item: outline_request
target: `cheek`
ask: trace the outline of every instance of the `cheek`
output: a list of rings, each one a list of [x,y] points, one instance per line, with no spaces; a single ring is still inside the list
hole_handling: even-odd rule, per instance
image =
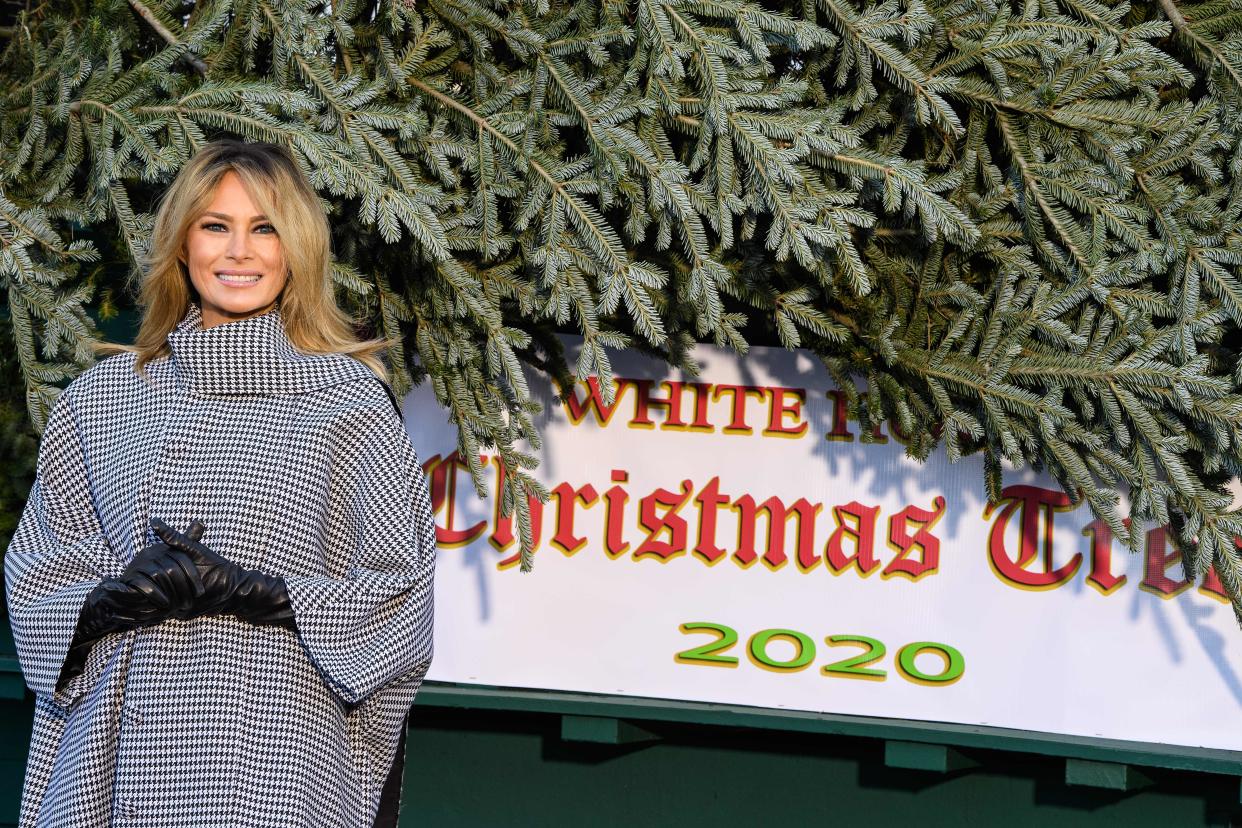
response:
[[[289,265],[288,261],[284,255],[282,246],[279,240],[275,240],[266,252],[264,256],[267,269],[274,274],[278,274],[282,286],[284,281],[287,276]]]
[[[199,233],[191,233],[187,238],[185,249],[188,263],[192,267],[200,267],[211,262],[216,256],[215,247],[211,238]]]

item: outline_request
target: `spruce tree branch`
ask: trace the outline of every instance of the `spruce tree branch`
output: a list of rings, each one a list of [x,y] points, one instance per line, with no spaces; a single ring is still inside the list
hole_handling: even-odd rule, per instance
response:
[[[819,0],[819,5],[837,25],[838,29],[845,38],[853,37],[862,44],[866,51],[877,64],[885,69],[890,78],[899,79],[898,87],[905,85],[904,91],[923,99],[933,116],[933,120],[938,120],[954,134],[961,133],[961,126],[952,121],[952,111],[936,93],[927,88],[928,79],[913,61],[898,51],[894,55],[886,53],[886,49],[881,47],[884,41],[875,39],[867,32],[868,26],[858,18],[851,7],[839,5],[836,0]]]
[[[36,242],[46,250],[59,256],[67,255],[69,251],[65,248],[51,243],[45,238],[45,234],[39,232],[21,219],[19,213],[6,212],[0,211],[0,217],[11,227],[21,231],[28,237]],[[9,234],[0,234],[0,243],[7,247],[13,243],[5,236]],[[21,240],[20,234],[17,239]]]
[[[1177,6],[1174,0],[1159,0],[1159,3],[1166,16],[1177,30],[1184,31],[1189,28],[1188,22]]]
[[[141,17],[170,45],[177,45],[179,41],[155,16],[140,0],[128,0],[129,4],[137,14]],[[183,57],[200,75],[207,76],[208,66],[196,55],[188,51]]]
[[[1082,132],[1090,131],[1090,127],[1065,119],[1057,109],[1027,105],[1016,100],[983,94],[967,87],[959,86],[946,94],[986,104],[998,110],[1004,110],[1015,114],[1039,117],[1066,129]],[[1124,112],[1107,117],[1094,117],[1101,127],[1113,125],[1121,125],[1147,129],[1151,129],[1151,118],[1133,118],[1126,120]]]
[[[586,227],[590,227],[604,249],[611,250],[611,246],[606,238],[595,229],[595,223],[591,216],[582,210],[577,200],[556,177],[534,159],[524,153],[521,148],[506,135],[495,128],[487,119],[480,116],[468,107],[414,77],[409,77],[408,83],[439,102],[466,116],[479,128],[484,130],[508,147],[517,156],[523,158],[574,211]],[[623,271],[626,265],[613,254],[613,271]]]
[[[997,123],[1006,145],[1028,188],[1045,217],[1056,230],[1062,241],[1073,256],[1085,275],[1090,273],[1092,268],[1086,257],[1073,240],[1069,232],[1061,223],[1049,204],[1041,187],[1039,177],[1033,173],[1017,140],[1012,131],[1012,127],[1005,115],[998,111],[996,113]]]
[[[1238,90],[1242,92],[1242,77],[1211,40],[1198,34],[1190,23],[1182,13],[1174,0],[1159,0],[1160,5],[1166,16],[1177,31],[1196,46],[1206,51],[1212,56],[1214,63],[1220,65],[1232,80]]]
[[[240,133],[251,130],[258,134],[267,134],[267,139],[277,144],[281,140],[282,134],[275,130],[272,124],[238,113],[207,108],[194,108],[177,105],[136,106],[130,111],[136,114],[173,114],[179,118],[198,115],[198,119],[195,123],[210,123],[214,121],[227,120],[231,128]],[[70,111],[76,111],[79,102],[74,101],[69,107]]]

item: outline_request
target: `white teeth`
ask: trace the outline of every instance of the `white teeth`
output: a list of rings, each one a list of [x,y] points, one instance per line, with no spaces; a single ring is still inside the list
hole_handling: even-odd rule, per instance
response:
[[[258,275],[252,276],[244,276],[228,274],[217,274],[217,278],[227,282],[239,283],[243,283],[247,284],[256,282],[262,277]]]

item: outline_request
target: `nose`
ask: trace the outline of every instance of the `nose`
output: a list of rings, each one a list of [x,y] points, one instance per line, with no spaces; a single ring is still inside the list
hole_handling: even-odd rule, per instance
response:
[[[249,232],[245,229],[241,229],[230,234],[227,252],[228,257],[238,260],[244,259],[249,257]]]

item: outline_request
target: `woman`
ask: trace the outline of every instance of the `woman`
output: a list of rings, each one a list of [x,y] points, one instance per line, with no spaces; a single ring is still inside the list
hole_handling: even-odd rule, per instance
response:
[[[357,341],[331,294],[329,228],[319,200],[287,153],[273,146],[218,140],[191,158],[166,193],[156,217],[141,298],[145,312],[134,346],[115,346],[57,397],[42,438],[36,480],[4,561],[9,610],[25,680],[37,696],[34,729],[22,800],[21,826],[360,826],[395,824],[406,717],[431,658],[434,528],[425,481],[377,355],[384,341]]]

